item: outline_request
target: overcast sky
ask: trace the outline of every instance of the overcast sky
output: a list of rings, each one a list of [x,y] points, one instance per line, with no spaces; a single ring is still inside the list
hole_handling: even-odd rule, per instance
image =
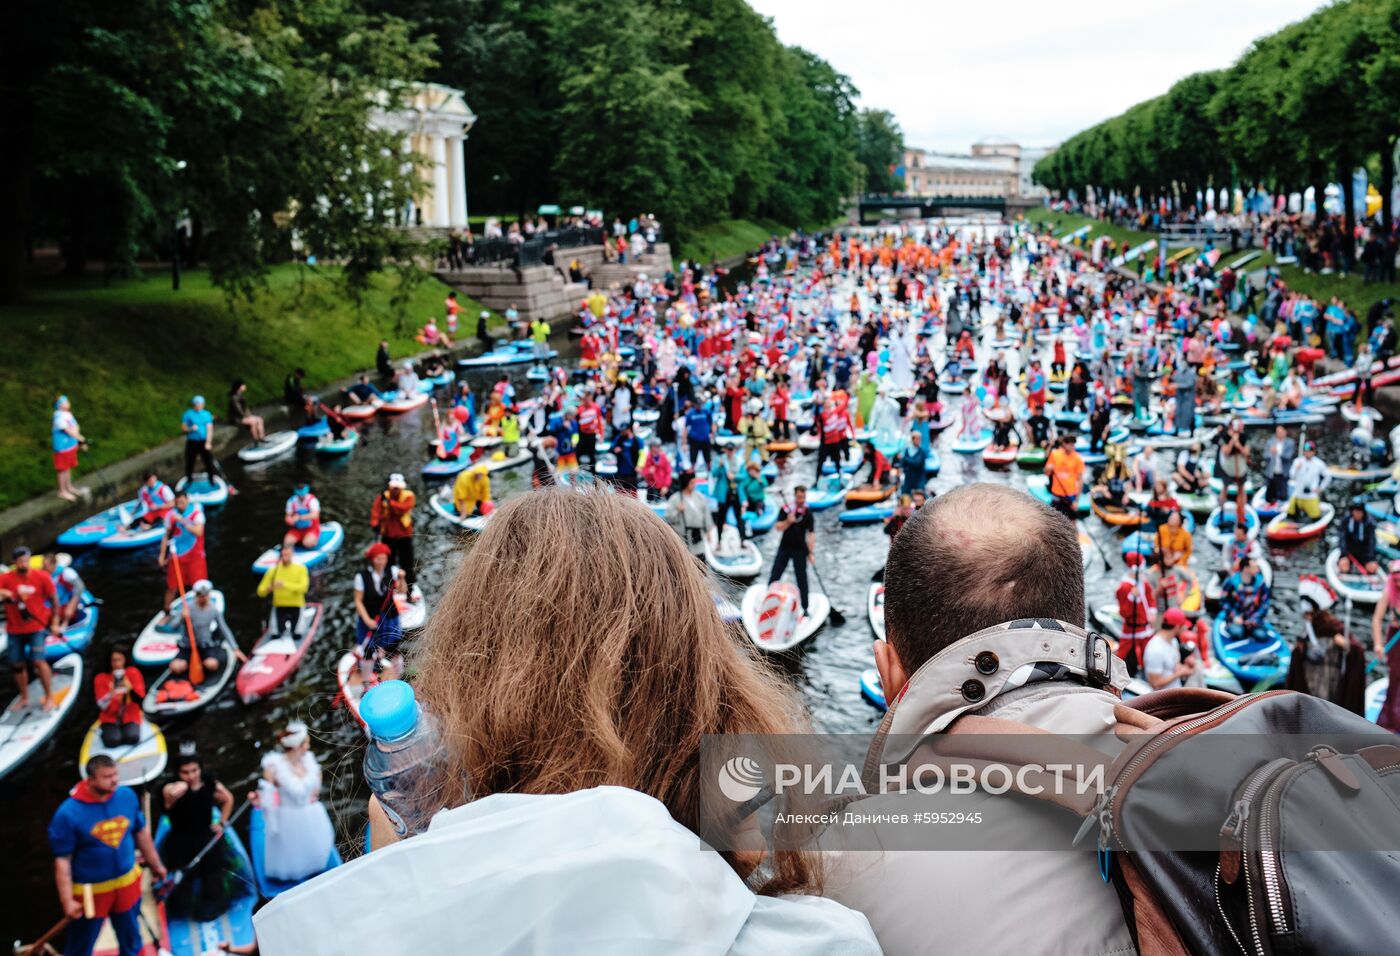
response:
[[[781,41],[813,50],[850,78],[861,92],[861,106],[890,109],[900,122],[909,146],[964,152],[978,138],[1003,137],[1029,145],[1050,145],[1163,91],[1186,74],[1230,65],[1257,38],[1304,17],[1320,5],[1319,0],[1177,0],[1170,4],[1115,3],[1110,0],[916,0],[854,3],[829,0],[748,0],[755,9],[773,19]]]

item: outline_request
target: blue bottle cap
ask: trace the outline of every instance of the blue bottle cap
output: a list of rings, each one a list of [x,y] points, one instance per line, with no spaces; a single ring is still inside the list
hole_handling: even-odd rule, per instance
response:
[[[361,700],[360,714],[373,737],[384,740],[395,740],[413,731],[418,720],[418,709],[413,688],[403,680],[389,680],[372,687]]]

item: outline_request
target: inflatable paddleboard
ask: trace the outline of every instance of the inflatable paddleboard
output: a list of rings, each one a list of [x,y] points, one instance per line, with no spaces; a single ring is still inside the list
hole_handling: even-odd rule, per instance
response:
[[[268,695],[290,678],[300,664],[318,633],[322,617],[322,604],[309,602],[301,610],[297,624],[292,632],[273,632],[270,621],[249,655],[249,660],[238,671],[235,686],[239,697],[246,705]]]
[[[270,877],[265,873],[266,839],[267,827],[264,812],[260,807],[254,807],[250,811],[248,848],[250,852],[252,869],[258,890],[262,897],[269,900],[295,887],[319,874],[314,874],[302,880],[293,881]],[[331,850],[322,872],[340,866],[343,862],[338,850],[332,842]]]
[[[216,647],[213,654],[220,666],[212,672],[205,668],[203,681],[194,687],[194,697],[177,699],[162,699],[162,691],[167,690],[166,685],[177,677],[167,667],[150,686],[142,703],[143,709],[152,716],[169,718],[191,713],[206,706],[218,697],[229,684],[237,667],[236,646],[232,641],[225,640]],[[180,675],[186,680],[189,675]]]
[[[361,439],[360,433],[353,429],[347,429],[339,440],[328,434],[317,440],[314,450],[319,454],[331,456],[347,454],[357,446]]]
[[[1386,582],[1386,575],[1383,569],[1371,574],[1353,567],[1349,572],[1343,573],[1340,569],[1340,560],[1342,556],[1340,549],[1334,549],[1329,552],[1325,564],[1325,573],[1328,582],[1337,593],[1355,603],[1364,604],[1374,604],[1378,602],[1384,590]]]
[[[324,564],[343,545],[345,534],[342,526],[338,521],[322,522],[319,539],[315,547],[306,548],[299,544],[294,547],[293,561],[310,569]],[[271,569],[278,561],[280,553],[280,544],[265,550],[251,566],[254,573],[262,574]]]
[[[794,649],[810,638],[825,622],[831,607],[825,594],[813,591],[809,596],[809,613],[805,616],[800,613],[799,595],[796,586],[781,580],[772,585],[754,584],[745,593],[741,608],[746,632],[754,645],[765,652],[778,653]]]
[[[862,698],[882,712],[887,710],[887,705],[879,673],[876,668],[871,667],[863,670],[860,676],[860,687]]]
[[[51,691],[55,704],[55,708],[45,713],[41,705],[43,690],[38,676],[34,675],[28,684],[28,705],[22,708],[18,697],[13,697],[0,715],[0,779],[17,768],[51,738],[73,707],[81,693],[84,670],[83,660],[79,654],[69,653],[52,665]]]
[[[67,549],[77,549],[96,545],[103,540],[122,530],[123,523],[140,508],[139,499],[129,501],[106,510],[83,520],[58,535],[56,542],[58,546]]]
[[[298,442],[299,437],[295,431],[280,431],[266,435],[263,441],[247,445],[239,450],[237,454],[240,460],[250,463],[265,461],[283,454],[294,449]]]
[[[132,648],[132,659],[135,664],[144,667],[164,667],[174,659],[178,649],[176,641],[185,631],[186,625],[181,611],[182,603],[187,600],[193,602],[194,596],[192,591],[172,601],[170,613],[158,612],[139,634]],[[223,614],[225,607],[224,594],[216,589],[210,592],[210,603]]]
[[[456,525],[469,531],[478,532],[484,529],[489,516],[471,516],[463,517],[456,512],[451,486],[443,485],[429,498],[429,508],[440,517]]]
[[[1217,507],[1210,512],[1205,522],[1205,533],[1208,540],[1219,547],[1223,547],[1233,540],[1237,516],[1237,507],[1232,504],[1223,508]],[[1247,539],[1252,541],[1258,537],[1263,522],[1253,507],[1246,505],[1245,510],[1245,523]]]
[[[166,768],[168,757],[166,740],[160,729],[143,712],[139,740],[134,744],[122,744],[109,748],[102,743],[100,721],[92,723],[80,748],[78,763],[79,773],[85,775],[84,770],[90,758],[100,754],[110,756],[116,763],[119,774],[119,781],[122,785],[135,787],[149,782],[159,777]]]
[[[1322,502],[1320,508],[1320,517],[1314,520],[1301,516],[1302,523],[1289,518],[1286,511],[1280,513],[1266,525],[1265,534],[1269,541],[1283,543],[1305,540],[1321,535],[1334,519],[1335,509],[1330,503]]]

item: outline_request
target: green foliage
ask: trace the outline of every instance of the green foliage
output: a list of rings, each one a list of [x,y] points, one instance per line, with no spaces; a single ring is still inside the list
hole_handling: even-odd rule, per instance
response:
[[[138,257],[167,251],[175,219],[188,215],[194,226],[193,244],[219,287],[247,296],[261,283],[271,262],[287,258],[294,246],[344,265],[344,278],[352,294],[367,289],[368,275],[413,252],[395,224],[415,188],[419,158],[405,155],[397,137],[369,128],[376,103],[390,104],[429,69],[431,46],[397,18],[364,14],[354,0],[262,0],[250,4],[227,0],[132,0],[119,4],[74,0],[37,27],[58,31],[62,38],[28,63],[24,84],[14,95],[33,112],[15,133],[33,137],[36,149],[19,187],[33,193],[31,235],[62,239],[69,272],[79,273],[90,258],[103,258],[117,274],[130,274]]]
[[[893,193],[903,190],[903,181],[893,175],[892,168],[902,164],[904,147],[902,131],[892,113],[886,110],[863,109],[857,117],[857,160],[863,180],[863,191],[874,193]]]
[[[1189,194],[1204,187],[1259,183],[1274,191],[1298,191],[1338,179],[1348,190],[1353,168],[1389,154],[1395,138],[1395,117],[1400,109],[1400,0],[1342,0],[1255,42],[1230,69],[1193,74],[1177,82],[1167,93],[1079,133],[1036,165],[1035,180],[1056,191],[1083,190],[1089,185],[1128,192],[1139,187],[1154,195],[1179,187]]]
[[[447,288],[431,276],[414,288],[408,298],[396,307],[397,284],[387,276],[373,277],[359,305],[343,296],[343,279],[335,271],[280,264],[269,271],[266,283],[249,298],[230,302],[205,270],[187,273],[180,296],[172,296],[163,275],[99,285],[93,280],[52,279],[38,282],[26,303],[0,311],[0,334],[26,346],[0,354],[0,401],[10,410],[8,427],[0,432],[0,508],[52,490],[54,477],[47,454],[51,403],[61,384],[94,448],[81,459],[79,479],[93,468],[124,459],[177,436],[179,415],[192,394],[206,394],[211,411],[222,420],[228,386],[236,377],[247,380],[252,404],[279,400],[283,375],[298,364],[308,372],[308,385],[318,386],[372,366],[378,339],[390,339],[392,355],[403,356],[423,351],[411,335],[428,316],[440,316]],[[480,306],[464,298],[464,326],[471,329]]]

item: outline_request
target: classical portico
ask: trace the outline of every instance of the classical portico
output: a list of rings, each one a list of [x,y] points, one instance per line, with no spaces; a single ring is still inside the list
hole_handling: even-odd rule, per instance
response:
[[[406,225],[436,228],[465,228],[468,214],[465,151],[466,138],[477,118],[466,103],[463,91],[437,84],[416,84],[400,108],[376,110],[371,121],[375,127],[402,134],[405,150],[418,153],[430,160],[422,175],[422,187],[406,213]]]

